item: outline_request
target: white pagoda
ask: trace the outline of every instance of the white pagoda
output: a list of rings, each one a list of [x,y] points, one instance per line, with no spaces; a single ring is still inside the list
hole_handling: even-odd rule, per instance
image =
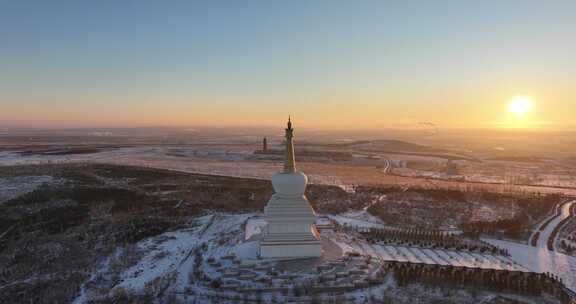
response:
[[[272,177],[272,182],[275,193],[271,198],[264,210],[267,225],[265,229],[261,240],[259,253],[261,258],[302,258],[319,257],[322,251],[320,237],[314,225],[316,216],[314,211],[304,194],[307,183],[307,176],[301,172],[296,171],[293,141],[293,131],[292,124],[289,117],[287,126],[285,130],[286,142],[284,171],[276,174]]]

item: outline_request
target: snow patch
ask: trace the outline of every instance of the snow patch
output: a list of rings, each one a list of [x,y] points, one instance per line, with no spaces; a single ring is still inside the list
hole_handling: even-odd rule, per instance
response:
[[[506,241],[490,239],[484,239],[486,242],[508,250],[511,255],[511,259],[524,266],[532,271],[541,273],[548,272],[561,277],[567,287],[576,292],[576,257],[570,256],[540,248],[530,246]]]

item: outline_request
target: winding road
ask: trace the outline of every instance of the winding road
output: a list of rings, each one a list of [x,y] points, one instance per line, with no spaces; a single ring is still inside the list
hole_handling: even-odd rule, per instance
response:
[[[534,245],[537,247],[544,250],[550,250],[554,249],[555,239],[557,236],[557,234],[553,233],[562,227],[557,227],[563,224],[565,219],[571,216],[570,211],[571,207],[576,203],[576,201],[572,201],[568,202],[563,202],[558,206],[559,210],[555,214],[555,215],[549,218],[539,225],[538,231],[532,235],[531,239],[537,237],[537,243]],[[553,246],[549,246],[550,243]]]

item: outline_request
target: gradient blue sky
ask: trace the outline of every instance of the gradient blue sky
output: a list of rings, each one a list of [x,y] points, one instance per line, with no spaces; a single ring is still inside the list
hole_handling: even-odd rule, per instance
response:
[[[290,113],[306,125],[324,127],[343,126],[367,128],[393,126],[411,126],[420,121],[431,121],[441,125],[459,127],[492,127],[505,124],[508,118],[507,103],[516,95],[531,95],[536,103],[528,125],[561,128],[573,126],[576,105],[576,1],[133,1],[0,1],[0,120],[5,124],[34,125],[199,125],[274,124]]]

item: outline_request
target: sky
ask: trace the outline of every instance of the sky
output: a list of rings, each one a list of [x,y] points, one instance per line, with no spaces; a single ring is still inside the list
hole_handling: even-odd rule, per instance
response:
[[[576,1],[343,1],[269,1],[142,1],[108,0],[90,1],[0,0],[0,125],[43,126],[206,126],[277,125],[291,115],[299,125],[326,128],[371,128],[414,127],[423,122],[454,128],[575,128],[576,103]],[[516,96],[529,96],[533,103],[531,110],[522,116],[509,111],[510,103]]]

